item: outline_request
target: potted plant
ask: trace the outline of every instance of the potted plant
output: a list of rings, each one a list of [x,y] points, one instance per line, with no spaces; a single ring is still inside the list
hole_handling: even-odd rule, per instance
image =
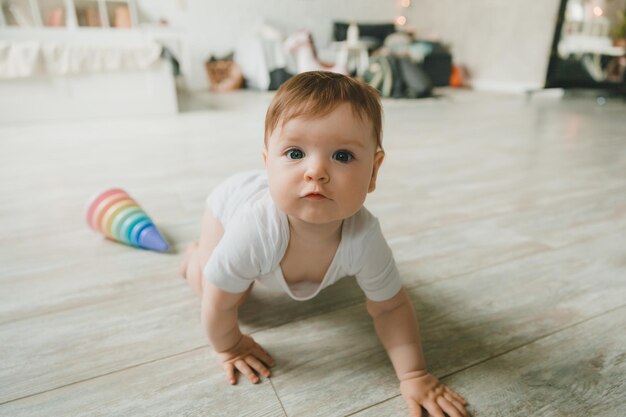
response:
[[[617,23],[612,27],[611,31],[611,35],[613,39],[614,46],[618,46],[626,48],[626,13],[618,13],[619,19]]]

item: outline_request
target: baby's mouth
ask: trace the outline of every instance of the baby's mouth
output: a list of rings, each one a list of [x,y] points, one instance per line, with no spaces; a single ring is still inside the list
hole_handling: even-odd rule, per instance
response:
[[[327,197],[320,193],[314,192],[304,195],[306,196],[304,197],[310,200],[322,200],[327,199]]]

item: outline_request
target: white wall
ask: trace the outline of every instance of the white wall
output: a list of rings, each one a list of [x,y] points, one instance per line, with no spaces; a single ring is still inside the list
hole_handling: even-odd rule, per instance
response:
[[[472,84],[475,88],[494,90],[522,91],[528,88],[538,88],[544,85],[549,57],[560,0],[473,0],[469,1],[449,0],[414,0],[410,13],[410,23],[416,27],[419,36],[436,36],[451,45],[455,62],[466,66],[472,77]]]
[[[146,21],[157,21],[162,17],[167,18],[171,27],[185,30],[188,36],[191,59],[192,71],[186,78],[188,88],[193,90],[206,88],[208,84],[204,70],[204,61],[212,54],[222,55],[232,51],[239,37],[263,21],[273,24],[287,34],[299,29],[308,29],[312,31],[316,44],[321,46],[329,43],[332,36],[332,24],[333,20],[368,22],[391,22],[400,8],[397,0],[222,0],[138,0],[140,14]]]
[[[543,86],[557,13],[560,0],[413,0],[412,5],[407,11],[408,23],[415,28],[419,36],[438,35],[442,40],[451,44],[455,61],[466,66],[470,70],[475,87],[496,90],[520,90]],[[146,20],[157,21],[162,17],[167,18],[173,28],[183,29],[188,33],[192,71],[186,78],[188,87],[193,90],[207,88],[203,62],[211,54],[224,54],[233,50],[239,36],[251,30],[261,21],[272,23],[287,33],[304,28],[312,31],[317,45],[326,46],[331,39],[332,20],[355,20],[361,22],[388,22],[401,12],[398,0],[160,0],[138,0],[140,12]]]

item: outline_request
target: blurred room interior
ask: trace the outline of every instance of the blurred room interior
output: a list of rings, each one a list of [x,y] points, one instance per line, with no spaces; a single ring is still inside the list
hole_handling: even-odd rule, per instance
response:
[[[303,70],[302,65],[343,65],[350,74],[364,78],[388,97],[431,96],[433,88],[462,87],[480,91],[525,92],[551,88],[593,88],[624,94],[624,7],[623,0],[550,0],[531,6],[523,1],[500,3],[491,1],[457,4],[450,1],[421,1],[401,0],[331,3],[323,1],[259,2],[92,0],[2,0],[0,18],[0,77],[2,122],[138,114],[173,114],[182,109],[177,96],[206,91],[231,91],[242,88],[260,91],[275,90],[289,75]],[[415,67],[403,80],[421,78],[416,86],[401,86],[403,77],[401,68],[388,68],[388,60],[407,60],[402,68]],[[34,102],[41,104],[38,112],[31,111]],[[301,34],[308,35],[306,43],[297,39]]]
[[[228,388],[201,331],[198,301],[176,273],[182,249],[196,239],[207,193],[225,178],[242,170],[263,168],[263,125],[267,106],[281,84],[299,71],[320,70],[343,72],[378,88],[383,101],[385,158],[376,192],[369,195],[366,205],[378,217],[421,321],[425,356],[433,373],[466,397],[475,416],[624,416],[626,296],[626,0],[0,0],[0,367],[0,415],[113,416],[407,416],[391,366],[370,328],[362,295],[354,283],[341,283],[312,301],[292,303],[257,290],[240,314],[244,330],[263,342],[279,363],[270,381]],[[90,196],[109,187],[123,188],[139,200],[171,245],[169,254],[144,251],[106,240],[87,227],[84,208]],[[259,308],[274,318],[260,317]]]

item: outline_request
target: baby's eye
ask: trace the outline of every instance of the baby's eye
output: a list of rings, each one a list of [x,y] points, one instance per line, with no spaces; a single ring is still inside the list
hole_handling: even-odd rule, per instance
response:
[[[286,156],[290,159],[296,160],[297,159],[301,159],[304,157],[304,153],[300,150],[296,149],[291,149],[286,152]]]
[[[333,158],[334,159],[340,162],[348,162],[355,158],[351,152],[341,150],[334,153]]]

